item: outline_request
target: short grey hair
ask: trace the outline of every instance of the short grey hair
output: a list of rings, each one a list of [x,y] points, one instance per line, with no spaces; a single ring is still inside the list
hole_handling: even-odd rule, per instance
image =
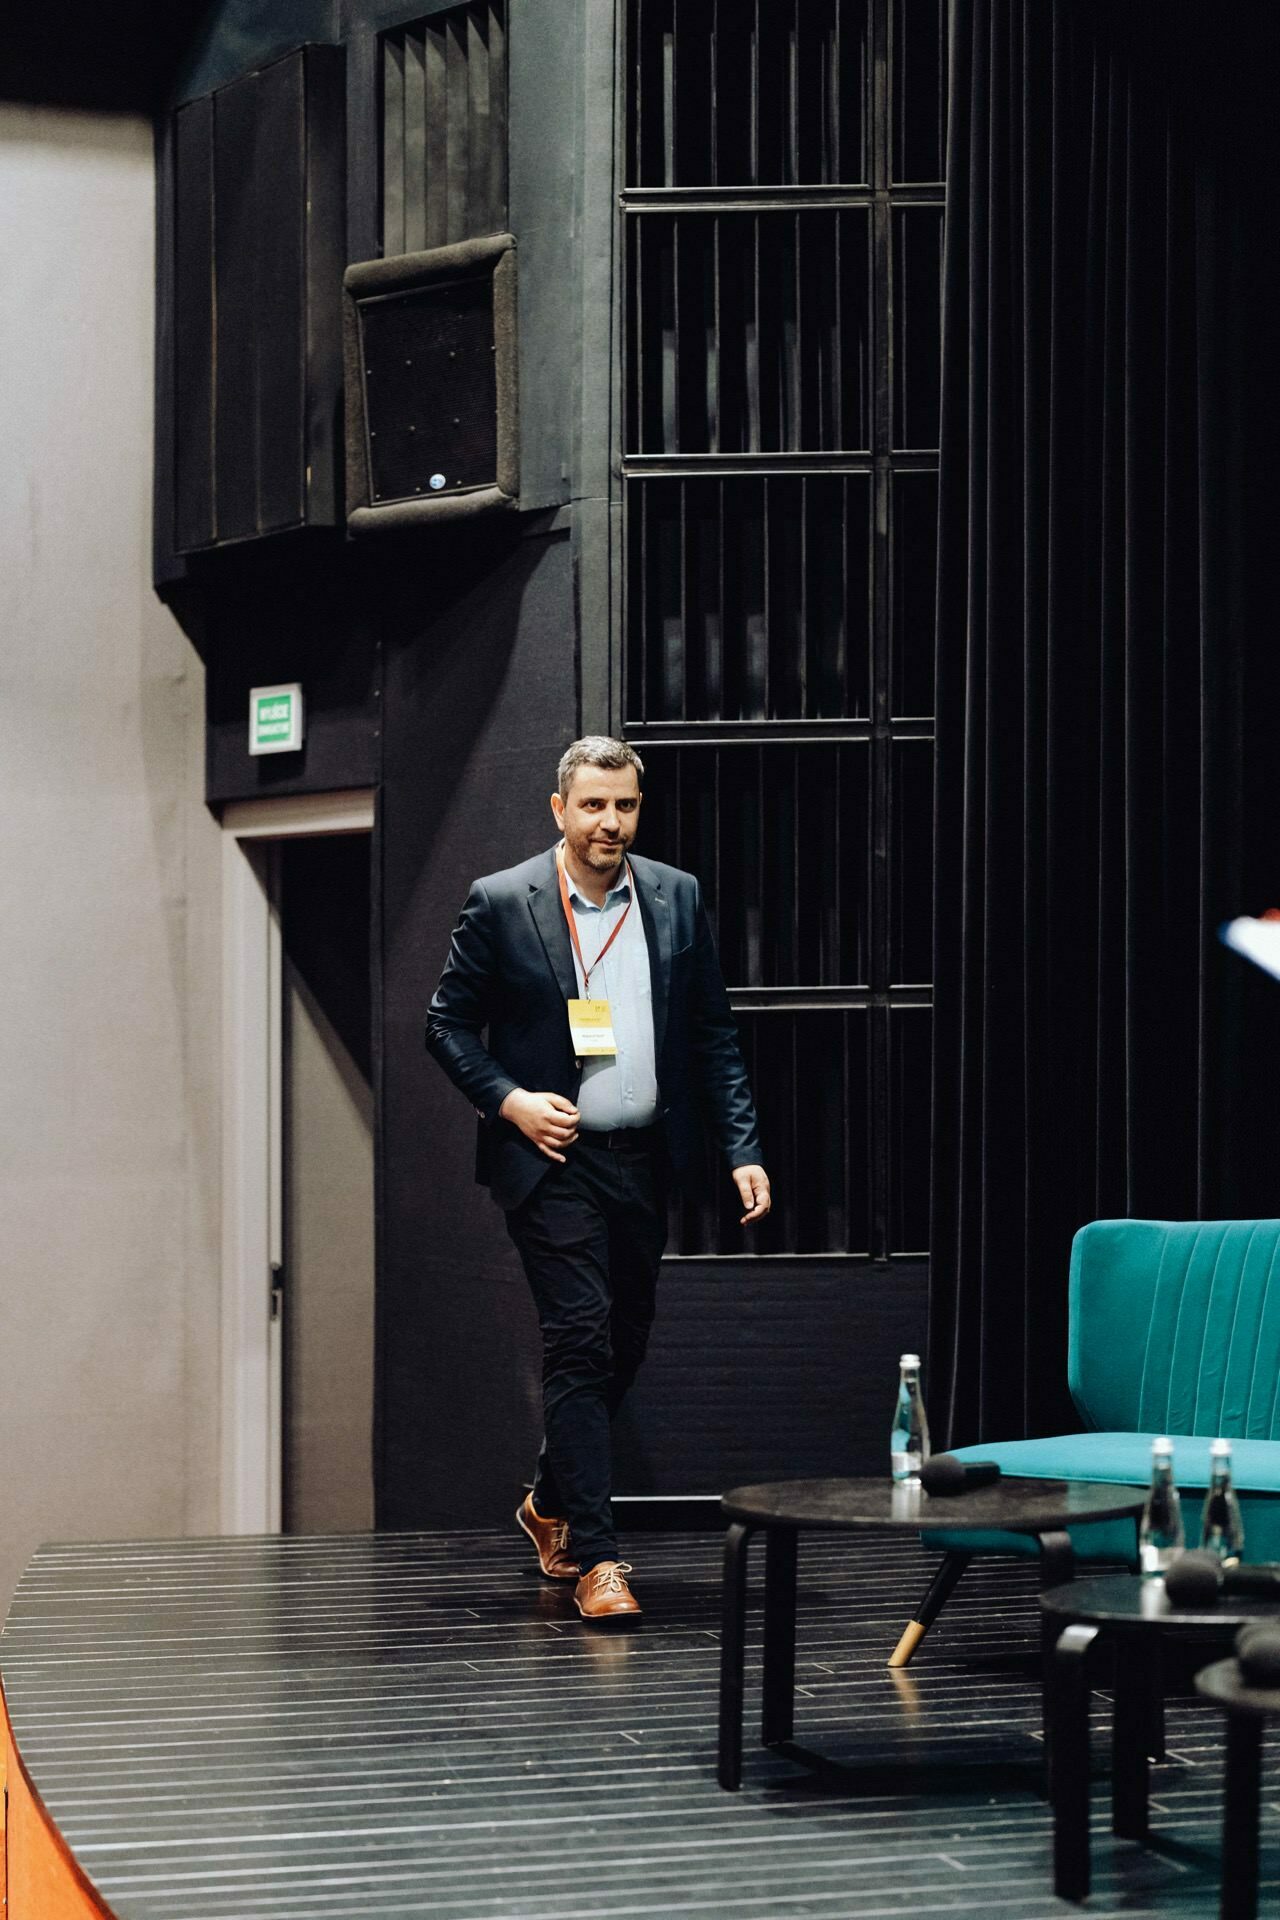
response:
[[[593,766],[608,770],[618,770],[630,766],[636,769],[638,783],[643,787],[644,769],[643,762],[635,749],[623,740],[604,736],[588,735],[572,742],[561,757],[558,768],[558,789],[562,801],[567,798],[576,771],[583,766]]]

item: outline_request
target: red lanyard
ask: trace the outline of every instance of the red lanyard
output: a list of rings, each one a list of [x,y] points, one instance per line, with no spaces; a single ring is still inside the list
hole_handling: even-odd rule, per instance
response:
[[[561,900],[571,939],[583,975],[584,993],[589,991],[590,977],[608,953],[621,931],[634,899],[634,887],[628,866],[623,865],[631,891],[627,905],[608,938],[598,953],[590,968],[585,963],[575,918],[571,906],[564,860],[563,848],[557,848],[556,856]]]

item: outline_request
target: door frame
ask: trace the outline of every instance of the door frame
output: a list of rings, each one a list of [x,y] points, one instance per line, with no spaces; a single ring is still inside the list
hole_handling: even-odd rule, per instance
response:
[[[282,941],[277,880],[279,842],[303,837],[373,833],[376,797],[372,788],[231,802],[222,807],[222,1042],[221,1329],[219,1409],[219,1516],[223,1534],[277,1533],[281,1530],[283,1342],[274,1281],[282,1260]]]

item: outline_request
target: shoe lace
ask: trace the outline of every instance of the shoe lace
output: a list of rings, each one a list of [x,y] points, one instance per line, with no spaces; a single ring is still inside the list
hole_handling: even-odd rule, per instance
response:
[[[551,1540],[552,1551],[556,1553],[564,1553],[568,1551],[569,1541],[569,1526],[567,1521],[559,1521],[554,1525]]]
[[[603,1593],[621,1594],[625,1587],[625,1576],[633,1570],[631,1563],[618,1562],[610,1564],[602,1564],[595,1569],[598,1589]]]

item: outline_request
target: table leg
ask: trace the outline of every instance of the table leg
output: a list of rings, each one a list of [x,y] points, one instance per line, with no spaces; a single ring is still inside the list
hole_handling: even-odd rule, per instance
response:
[[[1074,1578],[1075,1554],[1070,1534],[1065,1530],[1056,1530],[1035,1535],[1040,1551],[1040,1584],[1042,1592],[1069,1582]]]
[[[747,1561],[749,1544],[754,1528],[736,1522],[729,1525],[725,1538],[722,1595],[721,1663],[717,1778],[722,1789],[738,1790],[741,1781],[745,1646]]]
[[[1070,1582],[1074,1576],[1074,1550],[1070,1536],[1064,1529],[1034,1535],[1040,1551],[1040,1587],[1042,1592]],[[1044,1612],[1041,1619],[1041,1655],[1042,1729],[1047,1743],[1050,1729],[1050,1707],[1048,1694],[1053,1652],[1062,1628],[1060,1620]]]
[[[1254,1920],[1257,1912],[1262,1719],[1235,1713],[1228,1715],[1222,1856],[1221,1920]]]
[[[1148,1686],[1147,1753],[1152,1762],[1162,1763],[1166,1760],[1165,1729],[1164,1659],[1160,1637],[1151,1637],[1146,1650]]]
[[[797,1529],[775,1525],[767,1531],[766,1548],[764,1623],[762,1741],[768,1746],[789,1739],[793,1733],[796,1618]]]
[[[945,1604],[972,1558],[971,1553],[949,1552],[944,1555],[912,1620],[904,1631],[887,1665],[895,1669],[905,1667]]]
[[[1060,1634],[1054,1648],[1047,1677],[1047,1738],[1049,1785],[1054,1827],[1054,1891],[1060,1898],[1082,1902],[1089,1893],[1089,1709],[1091,1694],[1089,1658],[1099,1630],[1094,1626],[1070,1625]]]
[[[1157,1650],[1140,1637],[1117,1646],[1115,1668],[1112,1749],[1112,1830],[1117,1836],[1141,1840],[1148,1833],[1149,1757],[1153,1719],[1153,1695],[1157,1698],[1162,1684]]]

